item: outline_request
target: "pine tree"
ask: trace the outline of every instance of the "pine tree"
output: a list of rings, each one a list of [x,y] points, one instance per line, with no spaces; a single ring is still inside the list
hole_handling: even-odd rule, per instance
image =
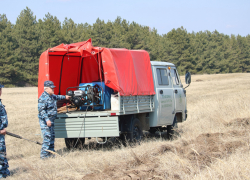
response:
[[[81,35],[82,34],[78,34],[77,28],[77,24],[75,23],[74,22],[70,17],[70,19],[66,18],[65,19],[62,26],[62,33],[64,38],[65,44],[70,44],[76,42],[80,39]]]
[[[61,23],[57,18],[56,16],[53,16],[49,13],[44,16],[46,17],[42,19],[44,20],[39,19],[37,25],[37,30],[39,33],[40,34],[39,39],[40,49],[39,54],[40,54],[49,48],[53,47],[65,42],[64,36],[63,36],[61,28]]]
[[[78,23],[76,31],[79,36],[79,39],[75,41],[77,42],[80,42],[88,40],[90,37],[91,39],[91,34],[90,36],[91,31],[91,27],[88,23],[82,24],[83,23],[79,24]]]
[[[25,8],[27,9],[22,10],[18,18],[14,27],[14,31],[13,33],[15,38],[16,38],[18,46],[15,52],[16,52],[18,58],[17,61],[22,71],[20,72],[24,78],[23,77],[23,82],[19,82],[19,85],[36,85],[37,83],[38,73],[38,64],[40,53],[38,44],[39,36],[40,36],[36,26],[37,22],[36,20],[36,16],[34,16],[32,11],[27,7]]]
[[[239,35],[238,34],[237,39],[238,43],[241,50],[239,54],[239,66],[242,72],[250,72],[250,51],[249,53],[250,46],[249,41],[249,37],[245,38]]]
[[[16,85],[22,78],[20,72],[21,71],[19,67],[19,65],[17,61],[17,57],[15,53],[15,49],[17,48],[17,43],[14,37],[13,36],[13,26],[7,18],[6,15],[0,15],[0,50],[1,48],[0,55],[0,82],[4,84],[6,87]]]

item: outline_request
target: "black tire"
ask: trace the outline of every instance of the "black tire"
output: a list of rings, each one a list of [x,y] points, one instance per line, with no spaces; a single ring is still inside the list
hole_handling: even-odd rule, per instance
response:
[[[79,141],[78,138],[65,138],[65,143],[67,148],[70,149],[76,148],[80,149],[83,148],[85,142],[85,138],[79,138]]]
[[[156,134],[154,133],[158,130],[154,128],[150,128],[149,133],[154,134]]]
[[[126,139],[129,142],[140,142],[141,140],[143,135],[142,131],[142,127],[140,122],[139,119],[138,119],[134,117],[132,117],[130,127],[130,133],[127,134]]]
[[[174,117],[174,120],[172,125],[168,125],[167,128],[167,139],[168,139],[172,140],[178,136],[178,132],[177,131],[178,127],[176,117]]]
[[[150,130],[148,130],[151,134],[155,134],[157,132],[163,132],[163,129],[160,127],[151,127]]]

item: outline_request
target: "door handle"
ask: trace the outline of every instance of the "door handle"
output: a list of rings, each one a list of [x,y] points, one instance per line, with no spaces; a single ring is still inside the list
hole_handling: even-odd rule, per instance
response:
[[[178,90],[176,88],[174,92],[177,94],[178,92]]]
[[[160,90],[160,94],[163,94],[163,90]]]

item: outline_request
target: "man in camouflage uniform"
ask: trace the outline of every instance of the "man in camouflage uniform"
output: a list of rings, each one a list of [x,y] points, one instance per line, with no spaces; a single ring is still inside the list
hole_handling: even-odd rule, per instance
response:
[[[6,129],[8,125],[8,121],[7,114],[5,108],[5,107],[2,103],[0,98],[0,178],[2,178],[10,175],[8,168],[9,167],[8,162],[6,158],[6,152],[5,139]],[[0,84],[0,97],[2,93],[2,89],[4,86]]]
[[[52,81],[45,81],[44,84],[44,91],[38,100],[38,109],[39,113],[38,116],[41,129],[43,137],[43,142],[40,157],[42,159],[50,157],[51,155],[53,155],[45,150],[55,151],[54,148],[55,133],[54,132],[54,121],[57,115],[57,100],[60,100],[65,99],[69,100],[70,96],[56,95],[54,93],[54,89],[55,87]]]

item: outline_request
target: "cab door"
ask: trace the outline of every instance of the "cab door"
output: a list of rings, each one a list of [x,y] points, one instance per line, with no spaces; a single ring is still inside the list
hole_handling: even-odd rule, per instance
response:
[[[176,112],[180,112],[184,113],[185,111],[185,107],[186,101],[184,92],[183,87],[180,80],[177,70],[175,67],[171,67],[170,72],[171,77],[173,85],[173,89],[175,101],[175,110]]]
[[[156,68],[157,80],[156,91],[158,102],[158,120],[159,124],[157,125],[168,125],[173,123],[175,102],[174,99],[174,93],[172,87],[172,83],[170,77],[170,73],[167,67],[163,66],[157,66]]]

